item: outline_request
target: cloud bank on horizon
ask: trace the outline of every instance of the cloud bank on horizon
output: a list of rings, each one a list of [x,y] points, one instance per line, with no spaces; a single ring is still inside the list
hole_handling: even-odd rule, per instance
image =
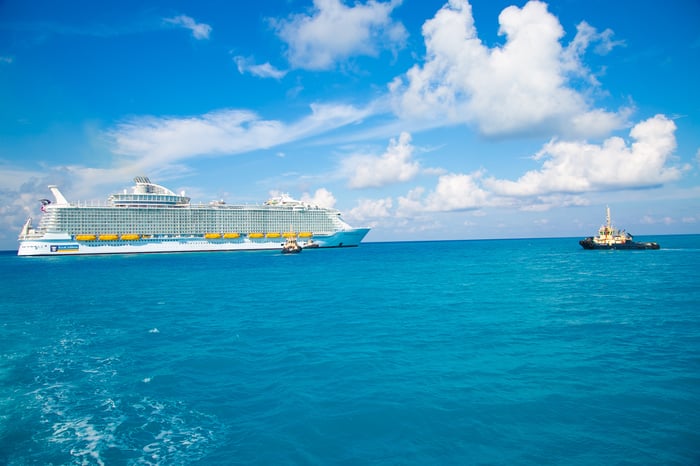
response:
[[[332,166],[317,175],[358,193],[357,205],[346,212],[346,217],[372,225],[422,217],[429,213],[475,211],[484,208],[510,208],[539,211],[561,206],[587,204],[586,193],[658,187],[679,180],[693,167],[678,162],[675,118],[659,113],[634,121],[635,107],[630,103],[613,110],[599,106],[597,97],[606,93],[600,78],[585,62],[591,54],[602,57],[624,44],[611,29],[599,30],[582,20],[567,43],[564,27],[544,2],[530,0],[521,7],[507,6],[498,17],[500,43],[491,45],[479,35],[469,0],[449,0],[421,25],[424,54],[415,58],[413,65],[384,82],[369,96],[307,103],[307,113],[291,119],[270,118],[251,108],[220,108],[199,115],[128,115],[100,132],[114,160],[106,166],[52,165],[46,161],[37,171],[7,170],[2,177],[6,201],[1,214],[14,223],[35,204],[28,192],[43,192],[47,172],[61,173],[87,194],[99,183],[121,183],[136,172],[175,176],[188,172],[196,159],[235,156],[297,143],[322,144],[327,137],[350,149],[334,157]],[[400,0],[358,2],[350,5],[338,0],[314,0],[310,9],[283,17],[267,17],[268,30],[284,44],[279,57],[257,57],[254,50],[232,54],[237,73],[265,81],[283,82],[301,72],[334,73],[359,56],[376,60],[383,53],[396,57],[406,49],[411,34],[395,16],[404,6]],[[435,166],[424,154],[424,147],[412,145],[416,135],[437,128],[450,128],[473,134],[487,142],[540,138],[540,148],[528,155],[533,168],[512,179],[497,177],[486,158],[475,171]],[[163,25],[187,30],[196,42],[216,40],[216,28],[188,14],[163,17]],[[338,203],[331,187],[318,185],[313,194],[303,193],[304,199],[323,206]],[[367,137],[384,140],[384,151],[350,144]],[[403,194],[385,194],[380,188],[403,186]],[[2,67],[13,66],[14,57],[0,57]],[[467,150],[458,157],[470,158]]]

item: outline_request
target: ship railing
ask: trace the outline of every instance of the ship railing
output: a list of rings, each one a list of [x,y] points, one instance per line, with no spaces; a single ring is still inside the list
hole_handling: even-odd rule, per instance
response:
[[[40,239],[44,237],[44,232],[39,230],[35,230],[33,229],[28,232],[29,233],[24,234],[20,234],[18,238],[20,240],[25,240]]]

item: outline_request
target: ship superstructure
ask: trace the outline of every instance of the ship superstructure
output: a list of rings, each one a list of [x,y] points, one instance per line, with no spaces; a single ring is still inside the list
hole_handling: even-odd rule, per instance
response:
[[[339,211],[307,204],[284,195],[256,205],[231,205],[218,201],[207,204],[192,204],[184,193],[178,194],[141,176],[134,179],[135,186],[129,191],[111,195],[106,204],[98,205],[68,202],[56,185],[48,186],[55,200],[42,199],[42,217],[35,228],[30,217],[20,232],[18,255],[50,255],[249,250],[264,249],[279,249],[288,235],[293,234],[298,237],[302,246],[307,242],[318,247],[334,247],[357,246],[368,232],[369,228],[353,228],[343,221]]]

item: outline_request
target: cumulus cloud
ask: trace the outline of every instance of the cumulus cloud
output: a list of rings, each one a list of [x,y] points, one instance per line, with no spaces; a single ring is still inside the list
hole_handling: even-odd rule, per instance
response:
[[[624,41],[617,41],[613,39],[614,33],[610,28],[600,32],[584,21],[577,25],[577,32],[574,38],[563,51],[563,62],[566,70],[588,76],[593,84],[599,84],[594,76],[590,75],[588,70],[581,61],[581,57],[583,56],[590,45],[595,44],[594,52],[600,55],[606,55],[616,47],[625,45]]]
[[[329,208],[333,208],[336,203],[336,199],[330,191],[324,188],[318,188],[312,196],[308,193],[304,193],[301,198],[301,201],[309,205]]]
[[[653,187],[679,178],[683,172],[680,168],[667,165],[676,147],[675,133],[676,124],[661,114],[654,117],[639,123],[631,129],[629,136],[633,142],[629,143],[619,137],[608,138],[599,145],[584,142],[566,141],[551,141],[535,156],[535,160],[543,161],[541,169],[529,171],[516,181],[502,180],[491,178],[484,181],[484,185],[498,195],[519,197],[540,195],[552,193],[579,193],[602,190]]]
[[[250,73],[251,75],[263,78],[271,78],[279,80],[283,78],[287,73],[287,71],[280,70],[276,68],[268,62],[261,64],[255,64],[252,59],[239,56],[232,58],[237,65],[238,71],[242,74]]]
[[[688,165],[681,167],[673,165],[676,142],[674,134],[676,129],[675,122],[662,115],[657,115],[635,125],[630,131],[628,141],[620,137],[610,137],[598,144],[579,141],[549,141],[532,159],[541,164],[539,169],[528,171],[515,181],[486,176],[483,170],[470,173],[448,173],[438,177],[435,187],[430,190],[420,186],[412,189],[404,196],[398,196],[394,213],[397,217],[418,218],[430,213],[475,210],[485,207],[508,207],[533,212],[545,211],[555,207],[580,206],[589,205],[588,193],[604,191],[615,191],[656,187],[679,179],[684,171],[690,169]],[[376,217],[387,216],[392,204],[389,199],[376,204],[367,199],[361,212],[370,219],[375,207]]]
[[[198,23],[191,17],[184,15],[180,15],[178,16],[164,19],[165,22],[171,24],[190,30],[194,39],[201,40],[208,39],[213,28],[209,25],[204,23]]]
[[[393,10],[401,4],[401,0],[392,0],[388,2],[369,1],[363,4],[358,3],[351,7],[346,6],[339,0],[314,0],[314,7],[310,14],[298,14],[287,19],[273,22],[279,36],[288,46],[287,57],[292,67],[313,70],[323,70],[333,68],[338,60],[343,60],[355,55],[376,56],[379,52],[378,47],[397,49],[403,46],[407,37],[407,32],[402,24],[393,21],[390,17]]]
[[[371,199],[364,199],[359,201],[356,207],[347,212],[346,217],[360,222],[364,222],[369,219],[387,218],[392,215],[391,210],[393,203],[391,197],[373,200]]]
[[[42,163],[39,170],[24,170],[0,164],[0,240],[6,238],[5,234],[9,231],[14,240],[19,232],[19,228],[29,216],[37,219],[40,214],[38,199],[45,197],[51,197],[46,186],[54,184],[59,185],[62,191],[69,201],[94,199],[103,201],[103,198],[94,198],[95,192],[104,192],[105,187],[110,185],[120,177],[119,184],[134,174],[127,169],[120,168],[108,169],[96,169],[72,165],[68,166],[50,166]]]
[[[577,91],[574,78],[595,86],[595,78],[580,59],[592,43],[603,44],[601,51],[610,50],[616,43],[612,39],[612,31],[597,32],[589,24],[582,23],[568,48],[560,44],[564,31],[557,18],[548,11],[546,4],[532,0],[522,8],[512,6],[503,10],[499,17],[499,34],[505,37],[504,45],[488,48],[478,37],[470,5],[467,0],[450,0],[422,28],[426,49],[425,63],[413,66],[406,74],[395,79],[389,86],[396,112],[404,118],[433,119],[455,123],[473,123],[483,134],[493,136],[512,135],[528,132],[573,135],[603,135],[625,123],[629,111],[610,112],[590,107],[585,92]]]
[[[0,241],[9,238],[15,239],[23,223],[30,217],[37,217],[39,213],[39,206],[37,193],[47,193],[46,185],[51,184],[50,177],[46,172],[19,169],[6,165],[0,161]]]
[[[407,195],[398,199],[398,214],[402,216],[409,216],[426,212],[443,212],[478,209],[490,204],[489,193],[480,187],[481,172],[475,172],[470,174],[447,174],[439,177],[437,184],[434,190],[426,194],[424,188],[417,188],[410,191]]]
[[[230,109],[220,110],[202,115],[187,117],[140,117],[124,121],[107,133],[114,153],[140,160],[145,167],[158,167],[168,163],[200,155],[230,155],[272,147],[288,142],[308,137],[361,120],[368,114],[369,110],[346,105],[330,105],[312,104],[310,114],[291,124],[287,124],[277,120],[265,120],[252,111]]]
[[[362,155],[351,156],[343,161],[341,170],[349,176],[348,186],[354,188],[379,187],[398,182],[405,182],[416,176],[420,170],[420,163],[412,161],[413,149],[410,133],[402,132],[398,139],[391,139],[386,152],[380,156]]]

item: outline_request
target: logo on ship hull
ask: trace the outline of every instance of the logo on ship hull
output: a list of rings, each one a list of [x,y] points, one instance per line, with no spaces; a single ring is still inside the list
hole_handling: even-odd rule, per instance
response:
[[[51,245],[49,250],[53,253],[68,252],[75,252],[79,250],[79,245],[75,244],[72,244],[68,245]]]

